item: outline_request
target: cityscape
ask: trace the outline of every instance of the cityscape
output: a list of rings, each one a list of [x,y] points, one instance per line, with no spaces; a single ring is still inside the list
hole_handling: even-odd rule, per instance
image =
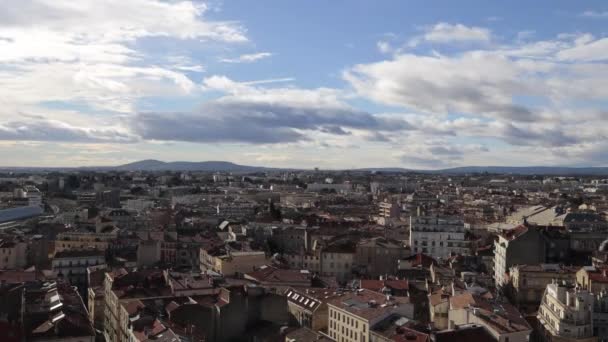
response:
[[[483,1],[479,0],[0,0],[0,342],[608,342],[608,3],[600,0]]]

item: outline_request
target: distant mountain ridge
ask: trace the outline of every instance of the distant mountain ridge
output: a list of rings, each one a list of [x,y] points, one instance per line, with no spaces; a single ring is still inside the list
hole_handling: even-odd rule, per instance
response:
[[[234,172],[243,173],[273,171],[289,171],[306,170],[295,168],[283,168],[242,165],[230,162],[220,161],[187,162],[183,161],[167,162],[152,159],[148,159],[117,166],[83,167],[0,167],[0,171],[68,171],[79,170],[102,171],[171,171]],[[385,172],[394,173],[402,173],[451,174],[455,175],[488,173],[493,174],[532,175],[563,176],[608,176],[608,167],[574,167],[552,166],[530,166],[520,167],[498,166],[466,166],[436,170],[411,169],[395,167],[361,168],[357,169],[327,170],[323,171]]]
[[[368,168],[354,169],[349,171],[405,172],[412,172],[438,174],[478,174],[482,173],[503,174],[528,175],[608,175],[608,167],[582,167],[540,166],[513,167],[503,166],[466,166],[436,170],[421,170],[393,167]],[[241,165],[230,162],[222,161],[184,162],[179,161],[175,162],[165,162],[157,160],[143,160],[127,164],[109,168],[109,169],[125,171],[214,171],[237,172],[251,172],[289,170],[297,170],[294,168],[277,168]]]
[[[221,161],[186,162],[179,161],[173,162],[165,162],[157,160],[144,160],[109,168],[122,171],[210,171],[247,172],[255,172],[259,171],[272,170],[271,168],[252,166],[239,165],[231,162]]]

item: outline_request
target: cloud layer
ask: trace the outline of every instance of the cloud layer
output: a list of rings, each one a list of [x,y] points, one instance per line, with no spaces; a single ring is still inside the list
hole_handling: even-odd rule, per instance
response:
[[[239,21],[213,20],[208,6],[202,2],[146,0],[73,1],[23,0],[16,6],[6,6],[0,15],[0,142],[111,145],[113,150],[135,145],[151,147],[194,144],[230,149],[234,146],[247,150],[241,155],[268,161],[292,160],[284,155],[323,150],[341,163],[363,160],[388,165],[430,168],[489,163],[608,165],[607,143],[608,129],[608,39],[584,32],[565,32],[552,38],[536,39],[532,31],[522,31],[509,38],[487,27],[455,22],[439,22],[416,28],[413,35],[384,34],[381,40],[366,47],[377,56],[343,64],[329,86],[301,83],[284,70],[246,73],[235,77],[236,70],[259,67],[267,63],[253,63],[264,59],[289,56],[255,44]],[[572,14],[580,20],[603,19],[606,13],[592,10]]]

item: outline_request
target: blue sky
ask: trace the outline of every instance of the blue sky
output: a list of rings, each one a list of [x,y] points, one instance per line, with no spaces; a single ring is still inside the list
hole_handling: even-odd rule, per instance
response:
[[[278,1],[172,1],[150,0],[60,1],[26,0],[4,4],[0,17],[0,81],[0,156],[6,166],[114,165],[146,158],[166,160],[226,160],[244,164],[292,167],[334,168],[396,166],[425,169],[470,165],[535,165],[608,166],[607,140],[608,50],[608,5],[602,1]]]

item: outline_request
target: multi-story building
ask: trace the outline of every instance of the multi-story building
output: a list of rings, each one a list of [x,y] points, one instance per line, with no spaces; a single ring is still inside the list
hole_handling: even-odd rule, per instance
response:
[[[232,251],[221,248],[214,249],[208,251],[202,248],[200,250],[200,265],[201,271],[211,270],[225,276],[233,276],[236,274],[242,274],[253,271],[257,268],[268,263],[268,259],[263,251]]]
[[[223,202],[217,205],[217,215],[226,218],[243,218],[250,217],[254,215],[258,206],[257,204],[243,199],[237,199],[230,202]]]
[[[465,239],[465,227],[464,222],[461,218],[432,216],[410,216],[410,245],[413,252],[418,253],[420,252],[436,258],[446,259],[453,255],[470,253],[470,242]]]
[[[401,208],[398,202],[385,201],[387,200],[378,203],[378,216],[386,222],[388,220],[399,218],[401,212]]]
[[[135,272],[108,272],[104,281],[105,321],[103,327],[105,341],[111,342],[154,341],[229,341],[247,335],[247,329],[261,322],[268,322],[281,326],[287,324],[288,320],[286,297],[268,292],[260,286],[232,286],[228,288],[214,287],[212,279],[203,274],[178,273],[160,270],[144,270]],[[162,324],[155,323],[157,319],[162,319]],[[159,333],[167,330],[167,334]]]
[[[576,282],[580,287],[589,291],[596,294],[603,292],[608,290],[608,267],[604,266],[583,266],[576,274]]]
[[[525,342],[529,341],[532,328],[526,320],[514,306],[508,304],[485,298],[482,296],[474,295],[469,292],[464,293],[452,296],[450,299],[450,306],[448,316],[448,328],[452,329],[473,324],[484,327],[494,337],[495,341],[504,342]]]
[[[338,241],[322,249],[321,254],[321,275],[335,278],[339,281],[345,281],[352,278],[352,273],[355,261],[356,251],[356,246],[354,242],[350,241]]]
[[[598,337],[598,342],[608,342],[608,292],[602,290],[602,292],[595,294],[594,308],[593,313],[593,335]]]
[[[5,270],[11,270],[23,268],[27,265],[27,242],[21,240],[17,238],[12,238],[10,239],[0,239],[0,269]]]
[[[546,341],[581,341],[590,342],[597,341],[597,337],[592,336],[594,332],[593,325],[594,295],[588,291],[561,283],[553,283],[547,285],[537,316],[541,329],[541,338]]]
[[[296,269],[305,269],[317,274],[321,274],[321,253],[320,249],[318,249],[305,253],[284,254],[284,258],[285,257],[290,267]]]
[[[326,330],[328,322],[328,310],[327,301],[340,296],[332,289],[313,288],[301,289],[290,288],[285,291],[285,295],[287,299],[288,310],[290,314],[290,318],[299,326],[309,328],[315,331]]]
[[[25,341],[82,342],[95,342],[95,332],[87,314],[87,309],[79,293],[71,286],[65,283],[45,282],[35,282],[26,284],[23,294],[21,313]],[[3,335],[2,339],[12,340],[10,336]]]
[[[442,288],[430,294],[429,295],[429,314],[430,320],[433,324],[434,328],[440,330],[444,330],[448,328],[448,317],[450,306],[450,293]]]
[[[539,264],[537,265],[518,265],[511,267],[510,272],[511,287],[512,293],[510,293],[514,301],[519,308],[528,311],[536,311],[542,299],[547,285],[552,283],[554,280],[563,281],[574,282],[576,278],[576,272],[579,268],[555,264]]]
[[[356,253],[355,262],[359,271],[371,277],[377,277],[383,275],[392,275],[396,274],[398,265],[397,261],[408,256],[409,254],[403,243],[394,240],[386,239],[381,237],[377,237],[360,241],[356,247]]]
[[[128,199],[126,202],[125,207],[126,209],[135,211],[142,212],[147,209],[152,208],[155,206],[155,202],[151,200],[143,199]]]
[[[105,251],[112,242],[117,236],[117,232],[104,233],[100,233],[73,231],[75,232],[64,232],[57,235],[55,242],[55,251],[59,252],[67,250],[93,249],[101,251]]]
[[[508,281],[507,273],[511,266],[519,264],[539,264],[545,262],[545,243],[541,234],[537,229],[526,225],[522,225],[498,235],[498,239],[495,243],[494,270],[495,282],[498,287],[505,285]]]
[[[57,275],[66,279],[73,285],[83,289],[87,284],[87,267],[105,264],[105,253],[102,251],[91,249],[84,249],[82,250],[66,250],[57,252],[52,260],[52,269]]]
[[[362,289],[356,291],[346,293],[327,302],[328,308],[328,334],[334,341],[345,342],[370,342],[371,330],[374,325],[393,314],[399,314],[409,318],[413,318],[414,310],[413,305],[409,302],[409,298],[387,296],[373,291]]]

